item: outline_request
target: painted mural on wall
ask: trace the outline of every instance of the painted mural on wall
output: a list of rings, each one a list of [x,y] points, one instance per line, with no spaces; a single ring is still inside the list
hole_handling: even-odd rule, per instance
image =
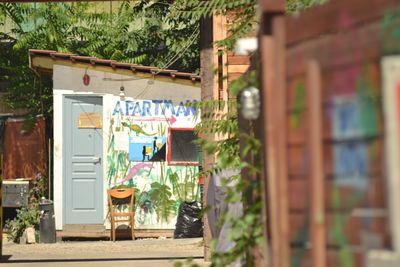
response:
[[[367,236],[372,236],[380,241],[380,236],[374,236],[372,229],[378,225],[369,218],[355,218],[350,215],[358,207],[368,208],[370,204],[370,188],[376,185],[372,182],[378,179],[373,171],[376,167],[381,156],[380,145],[378,141],[381,124],[380,117],[380,76],[378,64],[369,63],[337,72],[332,74],[332,80],[323,88],[328,96],[324,108],[325,128],[328,124],[331,131],[326,133],[330,141],[324,143],[325,151],[332,153],[331,156],[326,156],[325,161],[332,160],[324,167],[328,168],[329,175],[326,179],[327,190],[325,194],[329,195],[326,219],[330,227],[327,242],[338,247],[338,266],[356,267],[356,260],[351,250],[352,245]],[[306,128],[300,124],[307,124],[306,118],[300,108],[306,105],[300,103],[307,91],[302,88],[303,80],[293,82],[293,89],[294,94],[291,107],[290,130],[294,132]],[[310,211],[309,202],[306,202],[304,219],[293,237],[293,242],[297,244],[308,244],[310,236]],[[307,260],[306,250],[299,250],[294,253],[291,267],[302,266],[303,262]],[[305,149],[303,155],[302,170],[306,173],[309,165],[307,161],[308,153]],[[354,231],[354,220],[358,220],[359,231]],[[348,229],[352,229],[351,234]]]
[[[340,246],[341,252],[339,259],[342,266],[356,266],[356,261],[351,251],[350,246],[353,241],[346,229],[351,220],[350,212],[346,214],[340,212],[344,205],[354,209],[361,206],[368,207],[369,203],[366,199],[373,178],[371,170],[377,163],[378,152],[376,139],[378,135],[379,123],[379,93],[380,89],[379,70],[374,64],[366,64],[345,72],[348,77],[342,77],[340,83],[347,82],[347,90],[342,91],[333,97],[332,102],[333,109],[332,111],[333,137],[335,141],[333,153],[335,182],[332,194],[331,205],[335,210],[333,227],[330,234],[330,240]],[[355,236],[360,236],[364,233],[371,231],[372,224],[369,218],[361,219],[360,231],[355,233]],[[347,195],[340,192],[353,192]]]
[[[178,165],[167,165],[166,156],[168,149],[166,142],[169,128],[192,128],[197,124],[196,109],[192,107],[186,107],[186,102],[190,101],[175,103],[169,100],[144,100],[134,101],[129,99],[122,101],[116,97],[109,109],[109,116],[110,124],[107,157],[107,180],[108,188],[120,186],[136,187],[135,216],[135,227],[145,229],[173,229],[175,225],[178,207],[183,200],[199,200],[200,195],[198,183],[198,166]]]
[[[387,121],[382,121],[381,78],[387,74],[380,69],[380,61],[384,55],[399,54],[400,50],[398,43],[400,36],[400,8],[388,8],[379,28],[372,30],[373,20],[367,25],[361,25],[347,12],[337,12],[337,22],[340,29],[340,34],[326,36],[332,39],[325,44],[320,39],[306,40],[293,46],[288,54],[295,54],[299,60],[292,60],[296,65],[313,57],[319,62],[322,69],[323,122],[325,187],[326,202],[327,245],[328,251],[327,264],[333,266],[349,267],[364,266],[367,248],[382,249],[390,245],[385,238],[389,221],[387,217],[372,216],[367,213],[373,210],[387,210],[386,202],[387,194],[385,186],[386,171],[384,162],[387,151],[384,150],[383,125],[387,126]],[[306,178],[310,170],[307,148],[294,147],[306,138],[308,124],[305,107],[299,111],[299,107],[307,98],[302,96],[310,92],[307,88],[306,77],[296,78],[291,81],[288,92],[290,105],[289,132],[290,142],[299,158],[295,175],[299,176],[303,174]],[[292,239],[292,258],[291,267],[310,266],[310,251],[307,247],[310,243],[310,226],[311,218],[310,201],[307,190],[310,184],[305,178],[306,187],[302,188],[306,198],[302,206],[293,200],[292,206],[297,212],[291,212]],[[302,84],[306,85],[304,91]],[[299,187],[297,182],[294,187]],[[375,42],[381,42],[378,46]]]
[[[149,137],[150,136],[142,137],[137,136],[135,137],[129,137],[129,161],[144,161],[148,162],[165,161],[166,157],[166,137],[161,136]]]

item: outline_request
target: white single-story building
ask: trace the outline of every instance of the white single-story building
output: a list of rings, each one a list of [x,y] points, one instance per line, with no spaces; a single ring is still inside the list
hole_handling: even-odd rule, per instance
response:
[[[174,229],[179,203],[184,200],[198,200],[200,195],[198,181],[198,151],[192,142],[196,137],[193,130],[199,119],[197,109],[186,102],[200,101],[200,77],[193,74],[123,63],[44,50],[29,50],[31,68],[40,73],[52,75],[53,81],[54,125],[54,181],[53,185],[56,225],[56,230],[61,230],[70,225],[100,225],[108,228],[107,189],[122,185],[136,187],[135,229]]]

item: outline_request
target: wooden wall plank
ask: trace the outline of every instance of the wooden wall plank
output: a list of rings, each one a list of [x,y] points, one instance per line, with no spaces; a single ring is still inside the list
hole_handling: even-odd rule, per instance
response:
[[[385,196],[385,183],[381,176],[377,177],[371,178],[368,180],[363,188],[355,188],[353,187],[340,185],[335,179],[325,179],[324,184],[324,190],[325,194],[324,199],[325,205],[325,209],[329,211],[336,210],[350,210],[354,208],[361,208],[382,209],[386,209]],[[307,176],[303,178],[289,179],[289,208],[291,212],[305,212],[308,206],[310,193],[310,182]],[[340,201],[336,203],[334,201],[334,196],[339,196]]]
[[[363,158],[363,164],[365,164],[365,173],[370,177],[380,177],[384,172],[384,152],[383,141],[380,137],[376,139],[373,139],[363,144],[365,151],[365,158]],[[289,176],[303,176],[308,174],[309,170],[309,158],[308,151],[305,145],[292,145],[288,144],[288,162]],[[324,157],[326,158],[324,161],[324,172],[327,177],[332,177],[335,173],[335,165],[334,150],[336,145],[343,143],[325,142],[324,148]],[[348,160],[357,160],[353,158],[359,155],[349,155]],[[358,142],[352,142],[349,144],[353,145]]]
[[[358,251],[353,250],[349,250],[341,253],[336,249],[328,249],[327,258],[327,267],[350,266],[363,266],[364,255]],[[292,266],[301,267],[312,267],[310,259],[311,259],[310,254],[310,248],[296,248],[291,251],[292,262]],[[346,254],[344,255],[349,256],[345,258],[341,255]]]
[[[383,28],[380,20],[366,25],[362,28],[347,32],[341,32],[334,35],[324,35],[318,38],[302,42],[295,46],[288,47],[287,52],[287,74],[289,78],[302,74],[303,72],[301,65],[311,58],[317,59],[324,73],[325,72],[334,69],[342,68],[348,65],[358,64],[362,67],[366,59],[375,60],[379,60],[381,53],[391,53],[390,49],[382,51],[386,43],[392,42],[396,43],[396,40],[391,39],[385,35],[386,30]],[[390,29],[386,31],[390,34]]]
[[[237,79],[243,75],[243,73],[239,73],[241,72],[237,73],[229,73],[228,78],[228,84],[229,84]]]
[[[232,55],[228,55],[227,61],[228,65],[250,65],[250,56],[242,56]]]
[[[383,246],[385,242],[385,236],[389,234],[386,224],[387,218],[385,217],[363,217],[351,215],[351,213],[341,212],[328,212],[326,216],[327,225],[325,235],[327,242],[327,246],[335,249],[346,248],[350,249],[352,248],[347,246],[363,246],[365,242],[365,233],[368,232],[372,235],[375,235],[382,245]],[[306,247],[310,241],[310,234],[307,229],[309,226],[309,219],[307,219],[310,213],[290,213],[290,239],[293,247]]]
[[[301,13],[300,15],[295,15],[286,19],[287,44],[290,45],[315,37],[328,34],[351,29],[352,27],[381,18],[388,10],[392,10],[400,6],[397,0],[370,0],[367,2],[364,0],[352,0],[351,2],[347,0],[334,0],[324,5],[313,8]],[[302,30],[298,30],[300,26]]]
[[[231,73],[244,73],[248,70],[249,66],[250,65],[228,65],[228,74]]]

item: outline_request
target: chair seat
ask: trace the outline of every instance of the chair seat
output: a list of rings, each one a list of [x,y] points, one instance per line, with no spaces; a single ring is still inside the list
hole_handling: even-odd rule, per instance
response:
[[[114,222],[129,222],[132,220],[128,219],[123,219],[119,220],[114,220]]]
[[[117,222],[126,221],[130,221],[131,220],[131,216],[130,218],[122,219],[114,218],[114,221],[116,222],[119,221]]]
[[[123,213],[111,213],[111,216],[115,217],[128,216],[132,216],[133,214],[133,212],[127,212]]]

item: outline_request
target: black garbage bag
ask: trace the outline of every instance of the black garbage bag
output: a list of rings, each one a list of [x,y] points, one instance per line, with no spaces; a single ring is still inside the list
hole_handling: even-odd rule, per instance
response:
[[[203,234],[203,227],[201,217],[201,209],[199,203],[196,201],[192,202],[182,202],[179,208],[176,226],[174,233],[174,238],[190,238],[201,237]]]

